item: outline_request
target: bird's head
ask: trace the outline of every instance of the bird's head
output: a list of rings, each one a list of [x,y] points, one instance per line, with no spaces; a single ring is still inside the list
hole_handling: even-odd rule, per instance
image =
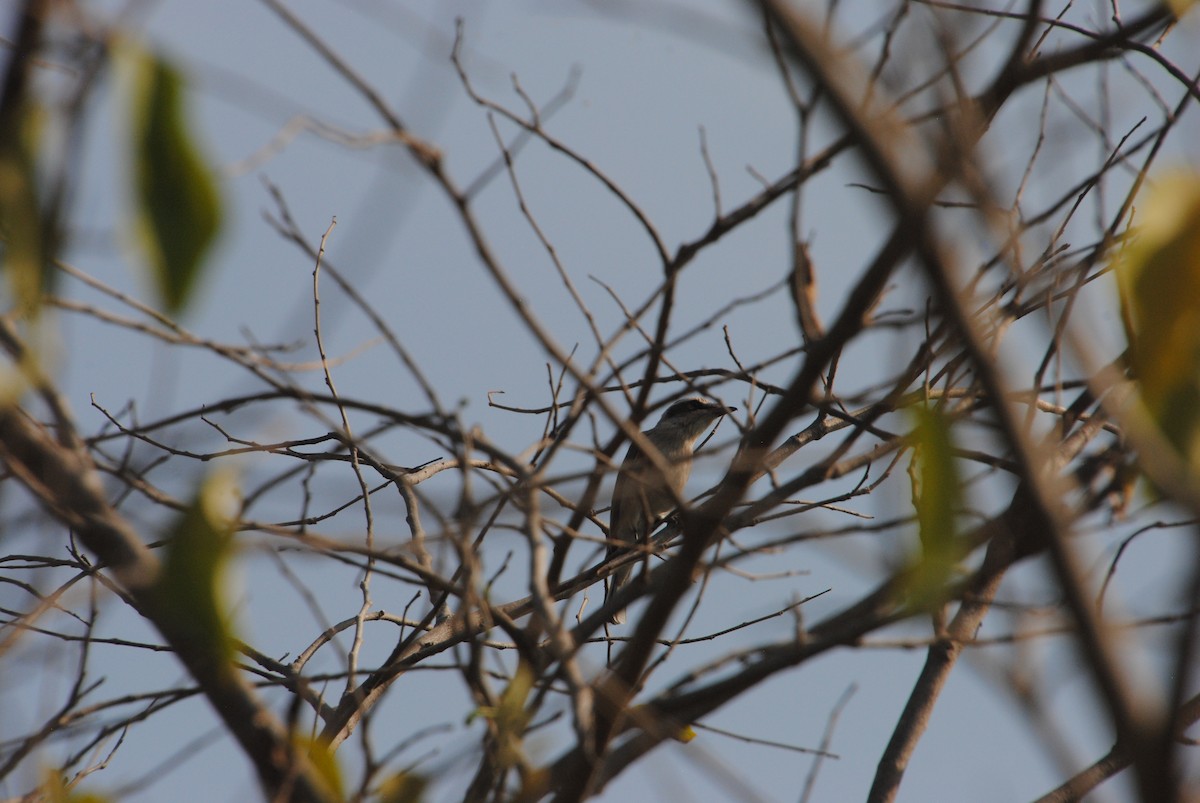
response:
[[[697,397],[679,400],[670,405],[663,414],[655,428],[657,431],[674,430],[681,432],[684,439],[691,440],[699,436],[712,422],[736,410],[734,407],[727,407],[712,401]]]

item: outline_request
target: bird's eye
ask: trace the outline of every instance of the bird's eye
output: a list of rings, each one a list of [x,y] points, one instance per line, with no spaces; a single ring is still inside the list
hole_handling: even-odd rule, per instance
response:
[[[704,400],[698,399],[685,399],[675,403],[668,408],[666,415],[672,417],[681,415],[700,410],[709,408],[710,404]]]

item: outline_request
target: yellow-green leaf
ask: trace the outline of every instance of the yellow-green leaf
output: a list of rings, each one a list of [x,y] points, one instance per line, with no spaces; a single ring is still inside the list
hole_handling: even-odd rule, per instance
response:
[[[522,661],[518,665],[516,673],[502,694],[494,717],[502,730],[510,730],[518,733],[523,731],[528,719],[528,713],[524,707],[533,683],[533,673],[528,664]]]
[[[1151,191],[1139,214],[1139,224],[1115,264],[1123,318],[1130,344],[1130,358],[1145,409],[1183,459],[1195,466],[1200,460],[1200,176],[1183,172],[1166,177]]]
[[[8,118],[0,122],[7,129],[0,132],[0,234],[3,238],[3,270],[21,310],[35,314],[54,274],[49,268],[54,245],[50,230],[51,224],[43,218],[41,193],[37,181],[37,148],[42,120],[41,110],[30,100],[24,100],[10,110]]]
[[[318,739],[312,739],[298,735],[293,735],[293,741],[307,757],[317,774],[325,783],[326,787],[334,793],[335,799],[340,800],[344,799],[342,775],[339,765],[334,754],[325,743]]]
[[[424,792],[428,785],[428,779],[418,774],[409,772],[401,772],[385,780],[381,786],[379,793],[379,803],[419,803],[423,800]]]
[[[222,581],[224,569],[232,550],[233,520],[231,509],[236,500],[237,488],[231,473],[218,470],[203,482],[196,497],[168,537],[163,569],[154,593],[162,616],[160,624],[182,640],[194,653],[212,661],[219,672],[232,671],[233,646]]]
[[[200,275],[203,260],[210,249],[220,226],[221,206],[216,183],[199,150],[185,112],[183,80],[175,68],[159,57],[144,53],[135,59],[133,125],[136,233],[163,303],[174,313],[187,303]]]
[[[43,797],[39,798],[50,803],[108,803],[108,798],[93,792],[75,792],[68,787],[58,772],[48,771],[43,774],[43,782],[40,789]]]
[[[476,712],[477,716],[485,717],[493,721],[496,729],[497,753],[496,761],[499,765],[507,767],[518,764],[523,756],[523,741],[526,727],[529,720],[529,713],[526,708],[528,696],[533,687],[534,675],[532,670],[526,662],[520,661],[514,675],[495,706],[480,707]]]
[[[916,411],[917,422],[914,432],[914,457],[910,473],[913,503],[916,510],[921,551],[914,562],[909,597],[912,606],[919,609],[931,608],[946,602],[947,586],[964,551],[957,535],[957,513],[961,506],[961,485],[954,454],[949,422],[938,410],[920,407]]]

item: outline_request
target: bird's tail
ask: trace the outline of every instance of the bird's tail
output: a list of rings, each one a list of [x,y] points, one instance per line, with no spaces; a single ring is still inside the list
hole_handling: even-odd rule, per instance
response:
[[[620,567],[610,578],[606,586],[605,603],[621,589],[628,584],[630,576],[632,572],[632,565]],[[610,619],[610,623],[614,625],[624,624],[626,620],[626,610],[622,609],[613,613]]]

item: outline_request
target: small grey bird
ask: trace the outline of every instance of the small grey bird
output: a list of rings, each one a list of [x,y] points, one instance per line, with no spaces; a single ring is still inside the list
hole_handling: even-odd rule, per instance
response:
[[[612,542],[635,544],[645,543],[656,524],[676,507],[676,499],[681,497],[691,471],[694,444],[714,421],[736,410],[702,398],[688,398],[676,402],[668,407],[657,424],[643,434],[658,448],[669,467],[667,472],[660,472],[636,444],[631,444],[623,461],[614,486],[611,503],[608,560],[622,552],[622,547]],[[635,564],[629,563],[616,570],[610,578],[606,590],[606,600],[628,583]],[[625,620],[625,610],[612,614],[611,623],[622,624]]]

